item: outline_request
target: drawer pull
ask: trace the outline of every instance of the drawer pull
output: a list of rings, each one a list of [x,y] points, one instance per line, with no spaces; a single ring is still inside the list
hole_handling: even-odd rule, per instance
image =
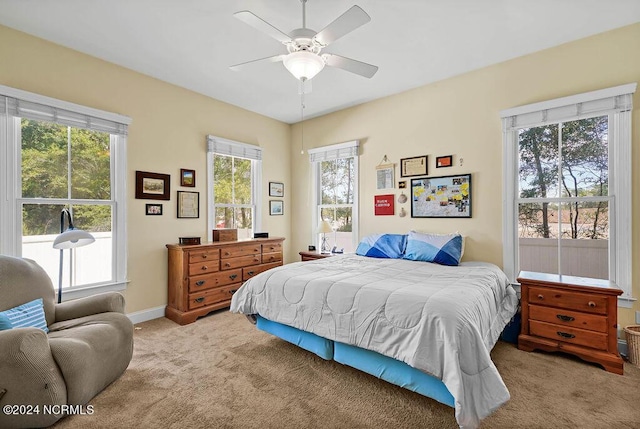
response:
[[[568,333],[559,331],[557,331],[557,334],[562,337],[570,339],[575,338],[575,335],[573,334]]]
[[[209,268],[205,265],[204,265],[200,268],[204,271],[208,269]]]
[[[545,297],[541,294],[540,293],[537,297],[539,298],[537,299],[543,300],[544,298]]]
[[[570,322],[575,320],[575,318],[570,316],[559,314],[557,316],[558,320],[559,319],[566,322]]]
[[[238,289],[233,289],[228,292],[233,295],[237,290]]]
[[[204,297],[200,297],[194,300],[196,301],[194,302],[201,303],[203,302],[205,298]]]
[[[588,304],[588,306],[594,308],[596,307],[596,303],[592,301],[589,301]]]
[[[247,274],[250,276],[251,276],[255,273],[254,272],[252,269],[250,272],[249,270]]]
[[[232,280],[234,280],[237,276],[237,274],[233,274],[228,277]]]
[[[195,283],[197,287],[198,286],[201,286],[207,282],[204,280],[200,280]]]
[[[225,262],[225,267],[231,267],[231,264],[227,262],[226,264]]]
[[[207,257],[207,254],[202,254],[202,258],[205,259],[207,259],[208,255]]]

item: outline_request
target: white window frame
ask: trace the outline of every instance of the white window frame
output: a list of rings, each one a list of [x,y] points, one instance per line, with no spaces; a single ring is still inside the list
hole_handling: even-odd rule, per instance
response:
[[[38,120],[47,120],[67,125],[107,132],[111,133],[111,200],[91,200],[91,203],[112,205],[112,281],[63,288],[63,301],[74,299],[106,291],[126,289],[127,282],[127,225],[126,221],[127,173],[126,157],[127,129],[131,122],[129,117],[76,104],[5,86],[0,85],[0,165],[5,173],[0,176],[0,227],[0,253],[20,257],[22,253],[22,204],[34,200],[21,198],[21,148],[18,139],[21,133],[20,126],[20,116]],[[45,199],[48,204],[70,204],[88,202],[85,200],[61,199]],[[10,114],[10,100],[17,102],[19,114],[21,109],[25,112],[24,116]]]
[[[619,86],[527,105],[501,111],[503,130],[503,269],[511,281],[515,282],[519,270],[518,239],[518,205],[520,201],[518,193],[518,129],[554,124],[599,116],[609,116],[609,195],[614,197],[610,198],[609,279],[624,292],[618,299],[620,307],[631,308],[634,300],[632,296],[632,245],[631,241],[632,213],[631,159],[632,133],[632,95],[636,91],[637,83]]]
[[[312,166],[312,191],[311,200],[314,206],[311,218],[311,231],[310,238],[312,243],[317,243],[317,248],[320,249],[320,239],[317,233],[317,229],[320,219],[321,210],[324,208],[352,207],[352,241],[353,249],[355,249],[359,240],[359,177],[359,140],[355,140],[347,142],[308,150],[309,155]],[[322,205],[320,200],[322,195],[321,190],[321,162],[336,159],[353,157],[354,161],[354,167],[353,178],[354,182],[353,195],[353,204],[337,205]]]
[[[212,241],[213,230],[216,226],[215,217],[214,170],[214,154],[237,157],[251,160],[252,175],[251,180],[252,205],[220,205],[231,207],[250,207],[252,210],[252,234],[261,230],[262,218],[262,191],[262,149],[257,146],[227,139],[211,135],[207,135],[207,172],[208,194],[208,214],[207,218],[208,232],[208,241]]]

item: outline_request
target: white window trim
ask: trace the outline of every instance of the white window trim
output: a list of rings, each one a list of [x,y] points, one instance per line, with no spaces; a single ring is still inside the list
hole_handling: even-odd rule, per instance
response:
[[[619,306],[630,308],[635,300],[632,295],[632,252],[631,233],[632,219],[631,152],[632,142],[631,129],[632,95],[636,90],[637,84],[633,83],[508,109],[501,112],[503,130],[503,268],[511,282],[515,283],[519,266],[518,253],[517,214],[518,196],[517,192],[518,168],[518,129],[597,116],[609,115],[609,141],[616,144],[610,144],[609,168],[611,172],[609,186],[616,198],[613,214],[614,220],[610,229],[610,264],[615,283],[624,293],[618,298]],[[523,119],[519,124],[517,119]]]
[[[208,241],[212,241],[215,224],[215,210],[214,177],[213,164],[214,154],[218,153],[222,155],[238,157],[252,160],[252,174],[251,189],[253,200],[253,217],[252,222],[253,232],[260,231],[262,222],[262,149],[257,146],[227,139],[211,135],[207,135],[207,190],[208,198],[207,233]],[[216,146],[224,149],[220,152],[215,152]]]
[[[311,243],[319,243],[319,236],[317,232],[317,227],[319,223],[319,214],[321,207],[327,207],[320,204],[319,197],[321,193],[320,172],[320,163],[324,160],[330,160],[345,157],[340,155],[350,152],[352,153],[347,157],[354,157],[354,176],[355,182],[354,187],[352,211],[352,240],[353,248],[355,249],[359,240],[359,139],[347,142],[313,149],[307,151],[310,157],[312,175],[311,179],[313,184],[311,194],[311,200],[313,203],[313,210],[311,218],[311,228],[310,237]]]
[[[124,134],[112,134],[111,149],[111,184],[114,203],[112,217],[115,245],[112,249],[113,253],[112,282],[66,287],[63,294],[63,301],[110,290],[124,290],[128,282],[127,277],[127,236],[126,205],[127,197],[126,130],[132,121],[129,117],[84,106],[6,86],[0,84],[0,96],[15,98],[28,103],[34,103],[56,109],[93,117],[123,125]],[[20,181],[17,176],[20,171],[20,153],[17,145],[12,144],[19,133],[19,122],[11,116],[0,113],[0,164],[5,173],[0,179],[0,252],[4,255],[21,256],[21,213],[19,201],[21,196]],[[0,110],[4,112],[8,110],[6,103]]]

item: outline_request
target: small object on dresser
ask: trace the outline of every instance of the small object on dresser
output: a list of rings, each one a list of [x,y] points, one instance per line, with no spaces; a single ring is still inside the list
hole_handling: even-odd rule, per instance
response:
[[[201,243],[201,238],[199,237],[179,237],[179,244],[182,245],[200,245]]]
[[[269,237],[269,233],[267,232],[255,232],[253,238],[267,238]]]
[[[218,242],[237,241],[237,229],[228,228],[226,229],[213,229],[212,237],[214,242]]]

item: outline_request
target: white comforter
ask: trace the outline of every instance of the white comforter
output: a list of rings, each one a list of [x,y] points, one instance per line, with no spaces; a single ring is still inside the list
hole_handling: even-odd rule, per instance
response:
[[[372,350],[401,361],[441,379],[455,399],[455,416],[461,428],[476,428],[481,420],[509,399],[509,393],[490,357],[490,352],[504,327],[517,310],[517,297],[505,274],[495,265],[479,262],[466,262],[457,267],[397,259],[380,259],[351,255],[341,255],[314,261],[293,263],[264,272],[246,282],[233,296],[230,311],[258,315],[333,340]]]

